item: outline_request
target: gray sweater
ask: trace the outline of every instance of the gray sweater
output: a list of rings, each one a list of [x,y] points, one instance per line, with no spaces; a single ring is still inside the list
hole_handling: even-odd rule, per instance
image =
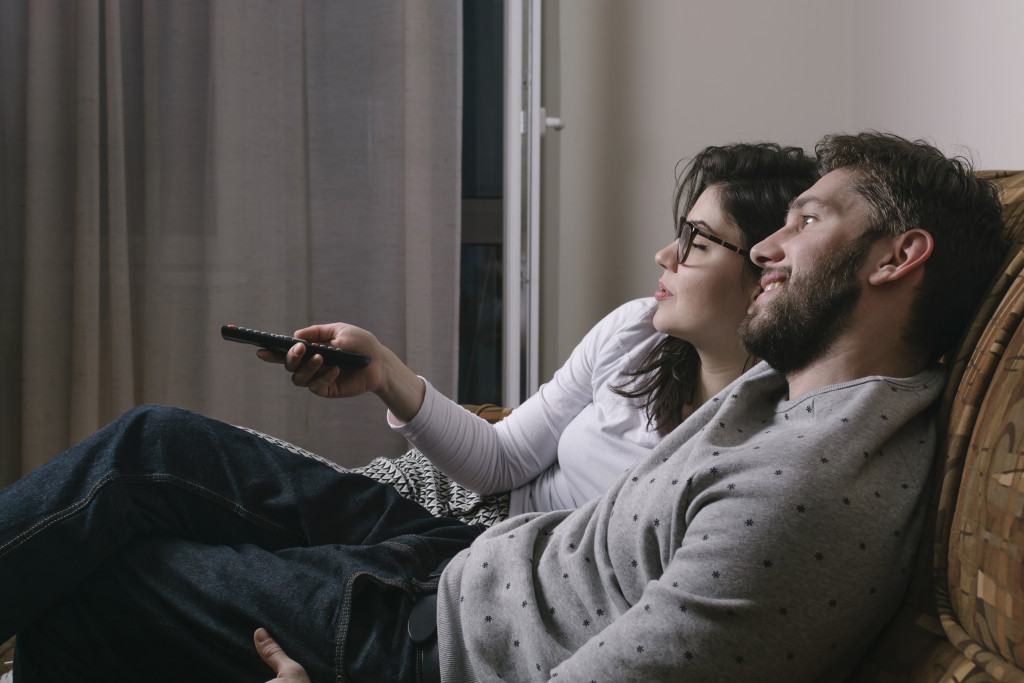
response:
[[[790,401],[785,379],[762,362],[707,403],[616,482],[606,494],[575,511],[522,515],[491,528],[444,571],[439,592],[438,628],[444,680],[675,681],[765,681],[840,680],[900,603],[918,536],[936,440],[931,406],[943,388],[942,372],[933,369],[908,379],[870,377],[815,390]]]

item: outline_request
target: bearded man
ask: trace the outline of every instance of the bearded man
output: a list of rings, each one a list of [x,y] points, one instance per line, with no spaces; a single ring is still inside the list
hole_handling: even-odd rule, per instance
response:
[[[469,673],[481,679],[642,680],[841,680],[901,601],[920,529],[936,439],[932,408],[945,382],[937,362],[958,340],[1006,250],[1001,210],[993,187],[974,177],[965,161],[946,158],[934,147],[883,134],[831,135],[816,146],[822,178],[793,202],[784,227],[751,249],[751,258],[763,268],[762,291],[740,332],[748,351],[764,360],[696,412],[598,500],[570,515],[513,520],[482,535],[444,571],[439,592],[439,619],[443,672],[454,681]]]

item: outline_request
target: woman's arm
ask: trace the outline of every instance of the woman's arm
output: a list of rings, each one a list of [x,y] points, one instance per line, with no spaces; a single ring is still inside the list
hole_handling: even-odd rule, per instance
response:
[[[629,336],[624,349],[621,332],[625,329],[643,329],[645,333],[633,335],[645,339],[651,334],[649,319],[650,302],[642,300],[624,304],[608,315],[591,330],[574,350],[567,361],[544,386],[501,422],[493,425],[465,411],[428,385],[421,412],[406,424],[391,418],[390,423],[429,458],[447,475],[461,484],[482,493],[494,493],[515,489],[531,481],[559,461],[559,445],[567,425],[595,400],[599,385],[608,381],[610,358],[616,362],[633,349],[628,347],[634,336]]]
[[[597,383],[608,378],[594,379],[600,364],[631,350],[621,346],[620,331],[649,313],[650,300],[637,300],[620,306],[591,329],[551,380],[496,426],[472,415],[431,388],[370,332],[344,323],[311,326],[295,332],[296,337],[361,353],[372,359],[366,368],[355,370],[324,366],[321,357],[304,358],[307,349],[299,343],[283,357],[263,349],[257,353],[265,361],[285,364],[297,386],[305,386],[318,395],[331,398],[355,396],[368,392],[376,393],[390,410],[389,422],[450,477],[465,486],[485,494],[512,490],[526,484],[557,463],[559,441],[566,426],[585,408],[593,402]]]

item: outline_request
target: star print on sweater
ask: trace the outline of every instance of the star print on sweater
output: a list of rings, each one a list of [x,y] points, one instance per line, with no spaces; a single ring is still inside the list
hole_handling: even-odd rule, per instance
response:
[[[607,494],[576,511],[517,516],[485,533],[445,571],[439,593],[438,630],[444,680],[577,680],[581,681],[674,680],[690,675],[696,680],[840,680],[899,602],[919,530],[935,437],[929,409],[942,389],[941,374],[934,370],[906,379],[872,377],[823,388],[789,401],[784,378],[762,363],[724,390],[730,401],[708,402],[611,487]]]

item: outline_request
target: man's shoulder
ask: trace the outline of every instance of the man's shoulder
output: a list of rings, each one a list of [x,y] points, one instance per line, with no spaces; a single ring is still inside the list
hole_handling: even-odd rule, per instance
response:
[[[863,400],[895,405],[924,403],[929,404],[938,397],[944,386],[945,374],[941,368],[929,367],[912,376],[903,378],[878,375],[872,375],[826,385],[810,391],[785,402],[787,406],[809,401],[840,404],[853,400],[859,397]]]
[[[837,434],[851,424],[866,425],[878,420],[880,429],[904,423],[927,411],[935,405],[944,387],[944,374],[941,369],[931,368],[907,378],[868,376],[821,387],[790,398],[785,377],[763,362],[751,369],[702,408],[701,426],[709,424],[735,424],[742,434],[759,431],[765,425],[796,430],[836,430]]]

